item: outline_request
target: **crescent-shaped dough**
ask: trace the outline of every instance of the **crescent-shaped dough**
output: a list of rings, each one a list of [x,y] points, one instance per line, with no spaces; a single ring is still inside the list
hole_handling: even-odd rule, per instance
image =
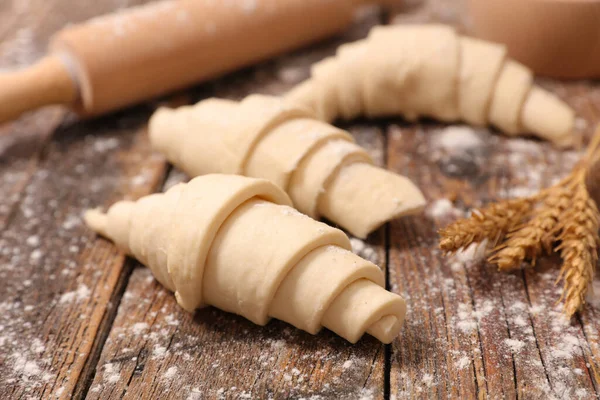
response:
[[[411,121],[422,116],[431,117],[447,122],[463,120],[474,125],[492,124],[508,134],[531,133],[562,147],[572,146],[575,115],[572,109],[554,95],[533,84],[533,76],[529,69],[515,61],[507,59],[505,46],[458,35],[450,26],[433,25],[395,25],[374,27],[367,38],[340,46],[335,55],[313,65],[311,77],[286,94],[285,99],[314,111],[317,118],[329,122],[339,118],[350,119],[359,116],[386,116],[401,115]]]
[[[374,166],[366,151],[355,144],[349,133],[310,117],[311,113],[300,106],[291,106],[280,98],[253,94],[240,102],[215,99],[204,100],[195,105],[174,109],[161,108],[152,116],[149,126],[150,141],[153,147],[166,155],[171,162],[192,177],[208,173],[233,173],[268,179],[287,192],[298,210],[314,218],[324,216],[362,239],[387,221],[397,217],[422,211],[425,201],[419,189],[408,179]],[[236,141],[244,150],[236,148]]]
[[[285,193],[270,181],[234,175],[209,174],[175,186],[164,193],[150,195],[135,201],[116,202],[105,214],[97,210],[89,210],[84,216],[86,224],[95,231],[113,240],[117,245],[148,266],[160,282],[175,293],[178,303],[188,311],[209,305],[241,315],[259,325],[265,325],[272,316],[313,334],[325,327],[354,343],[366,332],[387,344],[396,337],[404,319],[406,308],[402,297],[384,290],[384,275],[378,267],[352,253],[349,239],[342,231],[316,221],[290,207],[291,202]]]

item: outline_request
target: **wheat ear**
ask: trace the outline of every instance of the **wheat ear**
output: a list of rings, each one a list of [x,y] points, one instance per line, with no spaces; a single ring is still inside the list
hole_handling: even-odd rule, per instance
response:
[[[490,246],[494,246],[509,232],[516,226],[519,225],[531,209],[532,203],[532,199],[518,199],[514,200],[506,200],[488,205],[478,210],[474,210],[469,218],[462,218],[456,221],[439,231],[441,237],[440,244],[440,248],[447,253],[453,253],[468,246],[473,243],[480,243],[487,239]]]

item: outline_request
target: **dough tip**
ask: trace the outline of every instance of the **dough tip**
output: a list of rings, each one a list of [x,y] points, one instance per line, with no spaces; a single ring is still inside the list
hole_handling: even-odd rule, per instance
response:
[[[100,234],[104,236],[108,236],[107,231],[107,223],[108,219],[106,213],[102,212],[100,208],[96,208],[87,210],[83,215],[83,219],[86,225],[91,229]]]

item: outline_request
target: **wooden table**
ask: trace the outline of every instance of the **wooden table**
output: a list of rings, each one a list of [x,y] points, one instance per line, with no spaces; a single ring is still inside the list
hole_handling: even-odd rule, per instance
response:
[[[409,306],[408,318],[400,336],[388,347],[367,336],[354,346],[326,331],[312,337],[276,320],[261,328],[243,319],[211,308],[189,315],[178,307],[172,295],[153,279],[150,272],[86,229],[79,218],[84,209],[126,198],[138,198],[186,178],[149,149],[144,124],[161,101],[179,105],[210,96],[240,98],[252,92],[280,94],[307,76],[310,64],[332,53],[341,42],[363,37],[373,23],[439,21],[461,25],[464,12],[459,2],[439,0],[408,7],[398,16],[367,12],[356,26],[342,36],[169,97],[92,121],[83,121],[59,108],[47,108],[0,127],[0,398],[167,398],[184,399],[225,398],[388,399],[421,398],[592,399],[600,393],[600,348],[598,344],[600,305],[590,306],[571,321],[564,321],[555,305],[561,288],[554,285],[560,260],[545,260],[532,270],[507,274],[468,260],[450,259],[438,252],[436,230],[470,208],[500,197],[525,195],[565,174],[579,156],[578,151],[560,152],[540,141],[506,138],[488,130],[450,129],[430,121],[410,125],[400,119],[353,122],[345,125],[381,164],[413,179],[432,203],[424,215],[393,221],[363,242],[354,239],[356,251],[386,268],[389,288],[405,297]],[[50,34],[68,21],[76,21],[132,4],[136,0],[5,0],[0,3],[0,67],[29,63],[41,55]],[[542,82],[575,107],[587,135],[600,119],[600,85],[596,82]]]

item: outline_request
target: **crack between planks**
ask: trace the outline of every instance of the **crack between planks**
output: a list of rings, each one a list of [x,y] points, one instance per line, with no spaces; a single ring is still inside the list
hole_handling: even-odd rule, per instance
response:
[[[526,275],[526,271],[522,268],[521,274],[525,290],[525,293],[529,307],[528,313],[533,335],[540,359],[549,388],[553,390],[552,380],[550,378],[547,365],[546,365],[536,332],[534,320],[533,316],[531,312],[532,303],[529,291],[528,283]],[[548,186],[549,178],[546,173],[541,184],[544,188]],[[543,159],[544,164],[549,165],[549,159],[547,154],[544,154]]]
[[[113,292],[108,302],[109,306],[105,310],[92,345],[90,352],[86,358],[85,362],[75,386],[73,393],[73,398],[81,399],[86,397],[91,386],[96,372],[96,368],[102,352],[105,343],[108,338],[113,323],[117,315],[120,303],[134,269],[134,261],[128,258],[124,258],[123,268]]]
[[[144,366],[142,370],[145,368],[145,363],[147,359],[146,345],[148,344],[148,339],[146,339],[143,346],[141,346],[140,350],[137,354],[136,363],[126,383],[123,388],[122,393],[122,397],[124,397],[128,390],[132,380],[138,371],[138,367],[142,362]],[[180,327],[177,327],[171,336],[168,343],[166,347],[167,351],[171,347],[174,336],[178,331]],[[147,312],[151,309],[156,300],[156,294],[150,302],[149,301]],[[154,326],[158,317],[158,312],[152,319],[150,325],[152,327]],[[142,268],[147,268],[140,264],[138,260],[133,260],[135,264],[133,269],[135,270],[135,265],[138,265]],[[116,358],[111,358],[109,362],[115,362]],[[160,304],[164,306],[164,303]]]
[[[485,358],[479,323],[477,325],[477,336],[483,368],[483,381],[484,379],[486,398],[489,392],[487,384],[486,367],[486,363]],[[468,274],[464,274],[466,279],[472,306],[475,311],[476,308],[475,299],[472,286]],[[475,366],[475,362],[473,362],[473,366],[475,378],[476,386],[476,394],[477,398],[480,398],[480,390],[477,377],[477,371]]]
[[[517,376],[517,371],[515,357],[514,353],[511,350],[511,357],[513,369],[513,377],[514,387],[516,399],[519,399],[518,381]],[[507,314],[506,312],[507,310],[503,294],[501,289],[500,292],[500,299],[504,313],[505,317],[504,319],[506,324],[506,328],[507,334],[509,339],[513,339],[512,338],[510,327]]]
[[[382,346],[380,346],[374,356],[372,360],[370,370],[369,368],[369,373],[366,378],[364,383],[363,384],[362,389],[365,389],[367,385],[375,367],[376,362],[377,358],[381,351]]]
[[[552,391],[552,384],[544,358],[541,350],[536,332],[534,321],[531,313],[529,310],[529,319],[531,323],[532,330],[532,334],[535,340],[536,347],[539,355],[548,384]],[[526,279],[525,270],[522,270],[522,276],[525,288],[525,292],[528,303],[531,309],[532,304],[529,292],[528,284]]]
[[[450,332],[448,325],[449,322],[446,316],[446,310],[444,297],[445,296],[441,295],[440,298],[443,310],[444,310],[443,315],[445,333],[446,339],[446,343],[451,343],[450,336],[449,338]],[[448,365],[448,360],[447,355],[446,357],[447,352],[444,352],[444,362],[447,367]],[[446,384],[446,388],[450,393],[451,391],[451,386],[449,387],[447,386],[451,383],[449,382],[451,381],[447,380]]]
[[[579,346],[583,354],[586,359],[586,368],[596,395],[596,398],[600,397],[598,392],[598,388],[596,384],[596,379],[598,379],[598,374],[595,368],[594,364],[593,355],[587,354],[589,353],[585,351],[584,347],[580,344]],[[581,327],[582,334],[584,337],[588,345],[590,344],[589,340],[586,334],[584,325],[583,321],[579,312],[578,312],[576,318]]]
[[[136,359],[136,363],[123,389],[122,393],[123,397],[126,393],[134,376],[135,376],[136,372],[141,361],[147,361],[142,357],[142,353],[144,352],[145,347],[141,347],[137,354]]]
[[[383,394],[383,398],[387,400],[391,398],[391,368],[392,344],[390,343],[384,345],[384,371]],[[391,287],[390,282],[390,266],[391,228],[389,222],[385,224],[384,238],[385,260],[385,282],[386,290],[390,290]],[[384,148],[387,150],[388,146],[388,141],[387,128],[384,135]],[[384,165],[387,165],[387,151],[384,151]]]
[[[145,349],[148,342],[147,338],[142,346],[137,354],[134,368],[128,378],[126,383],[123,388],[121,398],[123,398],[127,392],[131,383],[131,382],[138,371],[138,367],[142,362],[145,365],[147,358]],[[175,335],[178,331],[180,327],[177,327],[171,336],[169,342],[166,347],[166,350],[170,348]],[[138,260],[132,259],[134,267],[133,269],[134,271],[136,267],[147,268],[140,264]],[[150,326],[154,326],[155,323],[158,318],[158,314],[155,314],[151,321]],[[156,296],[148,304],[149,310],[156,301]],[[120,362],[122,358],[111,358],[109,362]],[[160,187],[164,187],[164,183]]]
[[[123,268],[108,303],[109,305],[105,310],[100,324],[92,345],[91,350],[86,359],[73,391],[73,398],[82,399],[86,397],[90,389],[96,374],[97,366],[105,343],[108,338],[124,294],[126,290],[137,261],[125,256],[123,263]],[[155,193],[159,187],[161,190],[165,185],[172,168],[170,164],[166,164],[163,175],[156,186],[154,186],[150,192]],[[136,367],[138,361],[136,359]]]
[[[262,368],[256,376],[251,386],[251,392],[250,392],[251,394],[254,390],[258,381],[262,378],[266,370]],[[313,369],[314,371],[314,367],[313,365]],[[311,373],[312,375],[312,372]]]
[[[138,370],[138,366],[143,362],[144,366],[147,359],[145,348],[146,350],[146,344],[149,342],[146,340],[144,344],[140,349],[140,350],[137,354],[136,359],[136,363],[122,391],[122,397],[124,397],[128,390],[132,380]],[[174,336],[179,328],[179,326],[171,336],[169,342],[166,347],[166,349],[170,349]],[[158,317],[158,314],[153,317],[150,325],[153,327]],[[155,301],[148,303],[150,308]],[[112,358],[111,363],[118,359]],[[152,299],[155,300],[156,298]],[[144,356],[141,355],[144,354]]]

